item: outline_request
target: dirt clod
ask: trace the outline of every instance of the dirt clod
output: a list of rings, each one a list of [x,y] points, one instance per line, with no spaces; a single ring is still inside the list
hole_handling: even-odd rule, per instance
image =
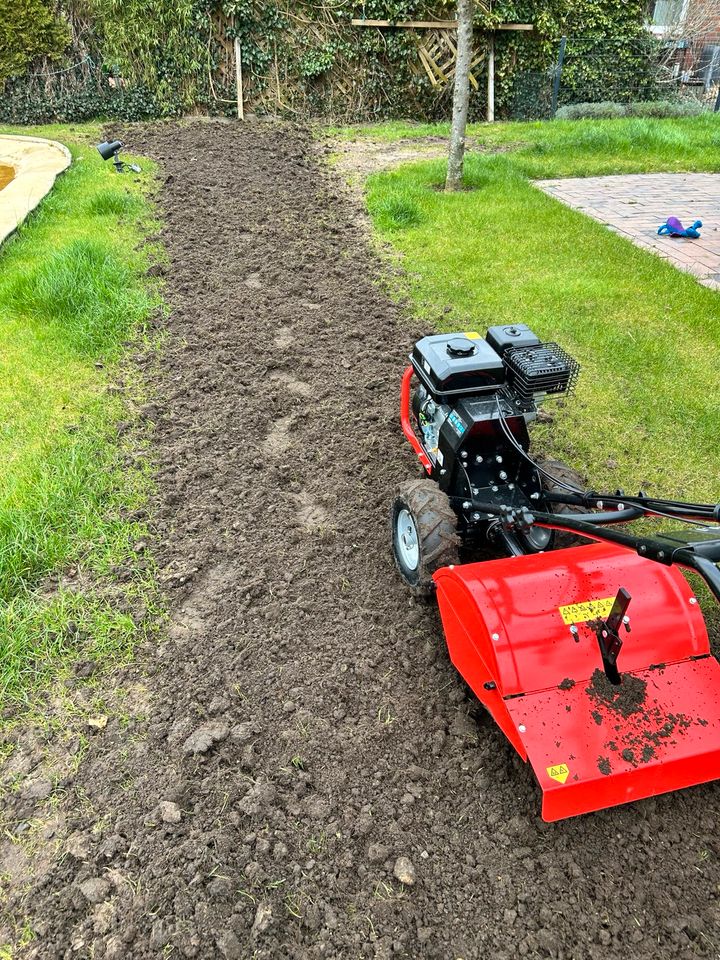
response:
[[[273,913],[271,905],[267,903],[262,903],[258,905],[252,927],[252,934],[257,937],[268,929],[272,923],[273,919]]]
[[[642,678],[629,674],[621,674],[621,681],[619,685],[611,684],[602,670],[596,669],[592,675],[590,684],[586,689],[587,694],[597,702],[626,717],[642,709],[646,697],[647,683]]]
[[[221,955],[226,960],[240,960],[243,956],[243,948],[236,934],[231,930],[227,930],[217,939],[217,945]]]
[[[161,801],[158,807],[158,811],[163,822],[167,824],[175,824],[180,823],[182,816],[180,808],[177,804],[170,801]]]
[[[52,792],[53,788],[51,780],[43,777],[38,778],[25,782],[21,789],[20,794],[22,799],[40,801],[47,799]]]
[[[368,846],[367,856],[368,860],[373,863],[383,862],[389,857],[389,850],[385,845],[378,843],[373,843]]]
[[[111,890],[111,886],[109,882],[102,878],[91,878],[80,884],[80,891],[88,902],[95,904],[102,902],[107,898]]]
[[[192,733],[185,741],[182,746],[182,749],[185,754],[195,754],[206,753],[214,745],[227,738],[229,734],[229,728],[226,723],[221,722],[206,725],[199,728]]]
[[[76,833],[69,836],[65,843],[65,850],[68,855],[80,860],[87,860],[91,852],[91,843],[88,834]]]

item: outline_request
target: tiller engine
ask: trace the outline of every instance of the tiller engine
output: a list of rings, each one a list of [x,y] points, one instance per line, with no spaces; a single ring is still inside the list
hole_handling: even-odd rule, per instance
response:
[[[553,821],[720,778],[720,663],[711,655],[706,627],[695,592],[679,568],[696,572],[720,602],[720,506],[586,490],[581,476],[564,463],[531,457],[529,428],[543,399],[568,392],[578,377],[579,365],[555,343],[541,343],[527,326],[490,327],[485,339],[475,332],[428,336],[416,343],[401,388],[401,426],[428,476],[408,483],[394,500],[391,517],[394,556],[400,573],[416,594],[436,595],[452,662],[524,760],[529,760],[543,791],[543,818]],[[675,523],[657,535],[632,535],[627,524],[649,517]]]

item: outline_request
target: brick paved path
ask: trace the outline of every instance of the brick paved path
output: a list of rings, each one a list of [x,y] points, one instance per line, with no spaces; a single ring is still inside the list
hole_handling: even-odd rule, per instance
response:
[[[550,195],[600,221],[622,236],[668,260],[678,268],[696,276],[701,283],[720,291],[720,174],[643,174],[545,180],[535,182],[538,187]],[[700,240],[691,240],[658,236],[656,230],[670,216],[676,216],[687,227],[697,219],[704,221]]]

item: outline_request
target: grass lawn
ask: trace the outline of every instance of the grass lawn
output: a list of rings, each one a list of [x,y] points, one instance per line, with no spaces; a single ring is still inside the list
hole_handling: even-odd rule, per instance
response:
[[[128,650],[138,631],[129,610],[133,600],[152,603],[152,580],[148,561],[132,548],[144,535],[139,513],[150,481],[143,471],[130,464],[129,452],[117,438],[116,421],[129,419],[127,393],[140,389],[130,383],[124,395],[114,389],[124,342],[142,335],[142,325],[160,301],[144,277],[152,247],[142,247],[143,238],[155,229],[151,199],[154,171],[144,160],[142,176],[117,176],[109,163],[103,163],[92,144],[101,139],[100,129],[87,124],[38,128],[0,128],[0,132],[54,137],[71,148],[73,163],[38,209],[0,249],[0,461],[3,465],[0,489],[0,695],[3,703],[25,698],[66,659],[93,659]],[[120,566],[128,572],[122,602],[107,589],[106,574]],[[56,575],[70,572],[58,587]]]
[[[511,150],[514,169],[532,178],[562,176],[596,175],[627,172],[676,171],[714,171],[720,169],[720,116],[708,113],[697,117],[665,120],[634,118],[612,120],[554,121],[521,122],[468,125],[467,136],[477,142],[481,148]],[[362,126],[329,128],[328,133],[342,139],[364,138],[382,142],[429,137],[448,137],[449,127],[447,123],[423,124],[394,121]]]
[[[648,491],[714,502],[720,499],[718,479],[720,368],[720,297],[692,278],[534,188],[528,178],[678,170],[720,171],[720,116],[665,121],[632,119],[475,126],[468,132],[489,147],[506,149],[500,153],[472,153],[466,163],[467,192],[449,196],[435,189],[444,179],[445,161],[421,162],[368,178],[367,203],[377,231],[402,257],[401,292],[410,296],[415,313],[435,329],[483,329],[493,323],[526,322],[544,339],[556,340],[580,360],[583,369],[576,395],[558,413],[553,427],[536,427],[536,445],[586,471],[593,487],[636,491],[641,484]],[[446,134],[448,127],[393,124],[335,131],[342,137],[370,136],[379,139]]]

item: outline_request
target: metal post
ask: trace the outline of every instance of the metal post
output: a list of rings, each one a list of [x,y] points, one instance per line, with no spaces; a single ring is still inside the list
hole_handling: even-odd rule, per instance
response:
[[[563,64],[567,42],[567,37],[563,36],[560,41],[558,60],[555,71],[553,86],[552,102],[551,109],[551,115],[554,119],[558,106],[558,102]]]
[[[487,85],[487,122],[492,123],[495,119],[495,55],[494,34],[490,32],[488,43]]]
[[[720,87],[719,85],[718,91],[718,95],[715,104],[714,108],[714,112],[719,112],[720,110]]]

